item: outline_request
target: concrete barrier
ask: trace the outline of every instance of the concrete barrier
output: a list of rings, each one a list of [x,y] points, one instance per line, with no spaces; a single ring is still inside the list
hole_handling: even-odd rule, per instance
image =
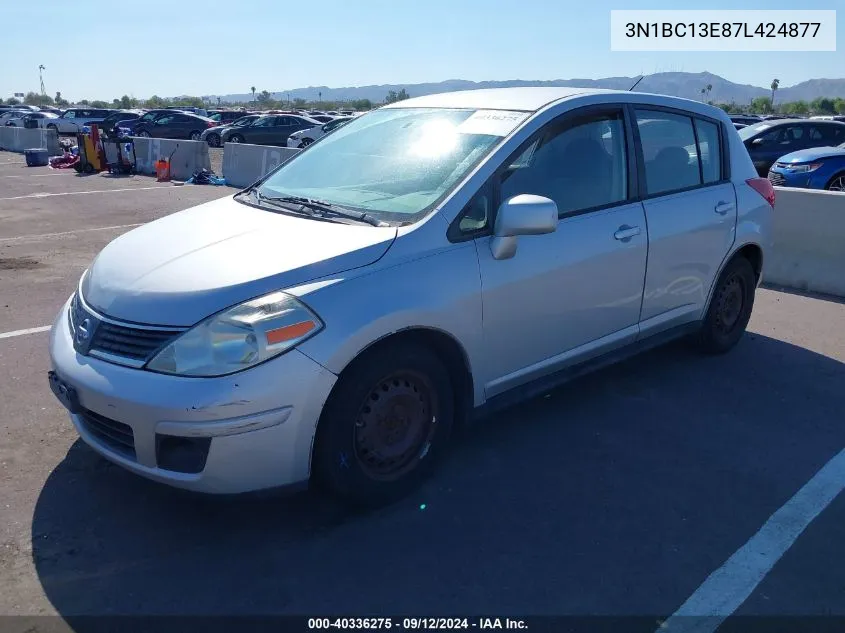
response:
[[[237,187],[245,187],[253,183],[299,152],[298,149],[235,143],[226,143],[224,147],[223,166],[223,176],[229,185]]]
[[[155,175],[155,162],[162,158],[171,158],[171,177],[177,180],[186,180],[198,170],[211,168],[208,145],[203,141],[180,140],[134,137],[136,160],[136,169],[138,173]]]
[[[47,150],[50,156],[61,154],[57,132],[53,130],[39,129],[27,129],[15,126],[1,126],[0,131],[0,149],[17,152],[22,152],[27,149],[41,148]]]
[[[776,203],[774,211],[773,237],[774,245],[771,254],[767,254],[764,263],[764,282],[806,291],[845,296],[845,193],[776,187]]]

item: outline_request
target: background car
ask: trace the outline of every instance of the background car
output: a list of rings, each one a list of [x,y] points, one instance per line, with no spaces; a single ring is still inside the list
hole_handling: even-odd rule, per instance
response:
[[[738,131],[739,135],[746,147],[760,176],[766,176],[774,163],[781,157],[796,151],[816,147],[830,147],[845,142],[845,123],[832,121],[805,119],[791,119],[787,120],[765,121],[750,125]]]
[[[795,187],[845,192],[845,142],[835,147],[821,147],[797,151],[781,157],[774,164],[768,174],[768,178],[773,185],[778,186]]]
[[[248,126],[227,128],[221,134],[221,142],[225,144],[226,142],[286,146],[288,137],[292,134],[300,130],[308,129],[319,126],[320,122],[310,118],[294,115],[269,115],[261,117]]]
[[[319,114],[317,115],[311,115],[308,117],[317,121],[321,123],[327,123],[334,120],[337,117],[326,114]]]
[[[202,132],[211,127],[217,126],[217,122],[205,117],[184,112],[171,110],[168,114],[156,117],[153,121],[142,121],[143,116],[134,127],[135,135],[141,137],[200,140]]]
[[[0,112],[0,125],[5,125],[7,121],[21,117],[28,114],[33,112],[29,110],[16,109],[12,110],[8,110]]]
[[[21,113],[17,116],[8,117],[5,121],[5,126],[20,127],[27,127],[46,128],[46,123],[59,117],[55,114],[50,112],[30,112]],[[26,123],[34,121],[36,123]]]
[[[136,120],[144,114],[144,110],[119,110],[113,112],[103,119],[99,127],[107,134],[113,134],[116,127],[119,127],[119,124],[124,122]]]
[[[162,116],[173,114],[172,110],[160,108],[147,111],[139,117],[133,119],[131,118],[126,118],[119,121],[114,125],[117,127],[126,128],[131,135],[135,135],[135,128],[143,123],[151,122]]]
[[[208,117],[208,111],[203,108],[194,107],[190,106],[167,106],[166,109],[175,110],[183,112],[188,112],[199,116]]]
[[[250,113],[245,111],[229,110],[221,110],[217,111],[210,111],[208,117],[209,118],[216,121],[222,125],[230,124]]]
[[[738,123],[746,125],[754,124],[755,123],[759,123],[762,119],[756,115],[730,114],[729,117],[733,123]]]
[[[735,129],[739,130],[744,128],[747,127],[747,124],[735,122],[734,121],[733,125]]]
[[[302,148],[306,147],[315,141],[341,127],[353,119],[351,117],[338,117],[331,121],[316,127],[295,132],[288,137],[287,146],[293,148]]]
[[[83,108],[70,108],[61,115],[49,123],[45,127],[56,130],[60,134],[76,134],[82,131],[82,128],[93,123],[101,124],[103,120],[113,112],[113,110],[105,109]]]
[[[263,117],[262,115],[254,114],[248,114],[241,117],[232,123],[224,125],[220,125],[206,129],[200,136],[200,140],[204,140],[212,147],[218,147],[222,146],[222,135],[227,129],[234,128],[248,127],[255,121]]]

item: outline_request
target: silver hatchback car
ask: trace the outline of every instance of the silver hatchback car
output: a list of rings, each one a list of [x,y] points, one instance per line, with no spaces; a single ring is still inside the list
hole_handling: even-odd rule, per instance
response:
[[[52,330],[50,383],[84,441],[106,458],[149,479],[200,492],[232,493],[318,481],[350,501],[382,503],[405,493],[424,477],[447,447],[452,429],[470,416],[530,396],[584,372],[668,340],[691,335],[707,353],[732,349],[746,329],[770,240],[774,192],[768,180],[759,178],[727,114],[705,104],[665,96],[569,88],[521,88],[440,94],[403,101],[366,114],[320,140],[244,191],[155,221],[117,238],[99,254],[61,310]]]

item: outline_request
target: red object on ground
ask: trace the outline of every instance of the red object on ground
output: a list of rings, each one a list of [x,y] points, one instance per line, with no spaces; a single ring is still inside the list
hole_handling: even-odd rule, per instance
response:
[[[80,157],[67,152],[62,156],[50,158],[49,167],[56,169],[64,169],[71,168],[80,161]]]

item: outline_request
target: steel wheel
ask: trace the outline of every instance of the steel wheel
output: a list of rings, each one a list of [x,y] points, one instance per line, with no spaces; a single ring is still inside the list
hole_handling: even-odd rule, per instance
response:
[[[845,192],[845,174],[840,174],[831,180],[827,187],[828,190],[833,191]]]
[[[411,371],[399,371],[387,376],[374,386],[363,402],[357,416],[354,428],[354,439],[355,455],[362,469],[371,478],[386,481],[399,479],[416,464],[421,453],[426,450],[434,430],[434,425],[437,418],[438,404],[435,390],[427,377],[419,373]]]
[[[736,325],[743,310],[746,290],[742,276],[734,275],[725,280],[719,289],[717,297],[715,327],[722,335],[729,335]]]

